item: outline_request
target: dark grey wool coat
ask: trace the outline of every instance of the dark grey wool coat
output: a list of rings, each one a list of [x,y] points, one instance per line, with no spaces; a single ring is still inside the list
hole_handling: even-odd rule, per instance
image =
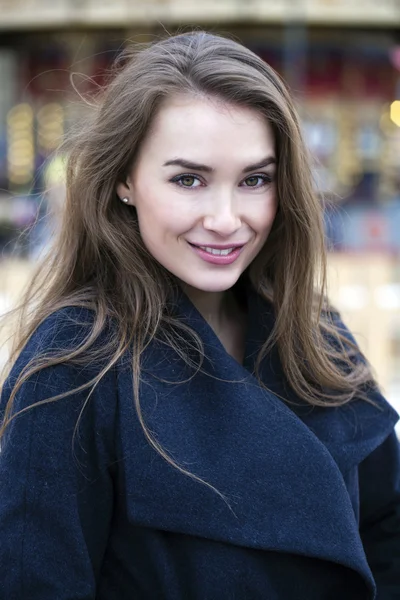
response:
[[[358,399],[342,408],[323,409],[285,403],[296,398],[286,387],[277,352],[273,350],[262,366],[262,379],[271,391],[262,390],[252,372],[257,351],[273,323],[272,311],[254,292],[248,291],[250,321],[243,367],[229,356],[211,329],[184,294],[179,301],[179,316],[201,335],[206,347],[205,372],[198,372],[191,380],[181,384],[189,369],[166,345],[154,340],[144,354],[140,390],[144,418],[154,437],[176,462],[216,488],[224,497],[169,465],[146,441],[133,404],[130,361],[122,361],[104,376],[85,407],[72,451],[73,430],[87,393],[81,393],[25,412],[10,425],[0,456],[0,600],[243,600],[323,600],[386,600],[400,598],[400,454],[394,426],[399,417],[376,390],[369,392],[377,407]],[[70,308],[53,315],[38,329],[22,353],[2,393],[3,409],[15,377],[38,350],[74,347],[82,335],[82,322],[90,320],[90,312]],[[98,368],[93,364],[88,367],[58,366],[45,369],[23,386],[16,401],[17,410],[88,381]]]

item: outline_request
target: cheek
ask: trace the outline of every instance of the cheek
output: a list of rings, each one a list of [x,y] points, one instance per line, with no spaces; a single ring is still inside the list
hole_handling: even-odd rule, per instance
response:
[[[168,199],[159,188],[159,186],[152,184],[154,185],[148,186],[138,185],[134,191],[135,204],[139,220],[139,223],[152,222],[156,224],[165,219],[165,215],[168,214]]]
[[[253,227],[255,231],[262,235],[264,234],[268,234],[271,228],[275,218],[277,211],[277,204],[274,198],[264,203],[257,208],[259,209],[253,212],[252,219]]]
[[[176,235],[184,232],[191,228],[195,219],[195,215],[189,210],[185,209],[184,205],[164,192],[160,191],[160,193],[155,193],[141,194],[137,196],[136,207],[138,216],[140,232],[148,239],[156,236],[170,233]]]

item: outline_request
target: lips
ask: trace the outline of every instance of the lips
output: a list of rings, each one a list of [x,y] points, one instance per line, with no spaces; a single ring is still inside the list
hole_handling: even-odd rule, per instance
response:
[[[227,245],[215,245],[215,244],[204,246],[197,245],[190,243],[189,244],[197,255],[204,261],[217,265],[222,265],[220,266],[228,265],[236,261],[240,254],[243,248],[243,244],[239,245],[235,244]]]

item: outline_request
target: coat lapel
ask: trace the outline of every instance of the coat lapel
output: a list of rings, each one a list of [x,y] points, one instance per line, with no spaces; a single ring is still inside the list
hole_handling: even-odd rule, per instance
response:
[[[257,549],[297,554],[344,565],[360,575],[360,586],[368,589],[370,598],[374,597],[375,585],[365,557],[354,512],[341,470],[354,455],[358,458],[378,441],[368,442],[361,436],[352,439],[353,447],[340,451],[350,434],[347,430],[343,433],[339,424],[333,436],[329,435],[330,413],[301,417],[275,395],[282,390],[280,366],[276,356],[263,365],[262,378],[271,391],[263,389],[252,374],[255,355],[271,324],[271,312],[265,307],[260,311],[257,298],[249,298],[250,323],[244,366],[239,365],[225,350],[209,326],[186,297],[179,299],[179,317],[200,335],[205,345],[205,358],[202,370],[187,381],[188,370],[184,363],[163,344],[155,342],[146,350],[143,361],[143,377],[140,390],[145,421],[161,445],[176,462],[218,490],[227,502],[210,487],[192,479],[167,464],[145,441],[137,422],[137,438],[144,442],[137,445],[135,467],[126,472],[126,484],[135,508],[130,518],[140,524]],[[121,373],[119,393],[125,393],[129,383],[129,373]],[[121,440],[125,455],[131,452],[131,440]]]

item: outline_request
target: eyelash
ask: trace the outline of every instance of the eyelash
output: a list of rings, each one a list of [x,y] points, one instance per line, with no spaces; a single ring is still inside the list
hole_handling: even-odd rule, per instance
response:
[[[256,186],[243,186],[252,189],[260,189],[273,182],[273,177],[270,175],[262,173],[258,174],[250,175],[243,180],[244,181],[251,178],[258,178],[263,180],[263,184]],[[179,187],[189,189],[194,189],[201,186],[184,186],[181,182],[185,177],[189,177],[194,179],[198,181],[201,181],[198,176],[190,173],[185,173],[174,177],[170,180],[172,183],[176,183]]]

